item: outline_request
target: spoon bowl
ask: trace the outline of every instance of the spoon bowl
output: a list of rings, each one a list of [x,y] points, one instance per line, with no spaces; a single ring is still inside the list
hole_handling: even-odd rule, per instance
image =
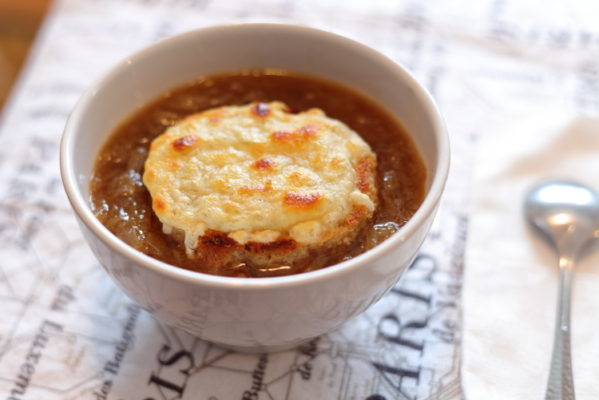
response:
[[[589,243],[591,239],[599,237],[599,194],[592,189],[577,183],[565,181],[548,181],[536,186],[530,191],[525,200],[525,214],[528,221],[560,254],[574,257],[583,246]]]

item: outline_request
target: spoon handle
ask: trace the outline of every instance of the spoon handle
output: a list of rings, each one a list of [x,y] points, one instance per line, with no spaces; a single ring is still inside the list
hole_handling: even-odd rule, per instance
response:
[[[572,275],[571,260],[559,260],[565,262],[560,269],[558,307],[554,337],[554,341],[550,371],[545,400],[575,400],[572,370],[570,343],[570,317],[571,287]]]

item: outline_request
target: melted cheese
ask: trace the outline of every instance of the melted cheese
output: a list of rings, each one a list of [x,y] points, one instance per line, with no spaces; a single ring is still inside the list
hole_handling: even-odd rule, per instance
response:
[[[280,238],[290,238],[301,244],[315,244],[328,240],[350,219],[357,209],[366,211],[360,217],[369,218],[375,209],[374,170],[376,159],[368,144],[355,132],[338,120],[329,118],[318,108],[295,114],[289,113],[286,105],[280,102],[216,108],[192,115],[182,120],[153,141],[145,167],[143,180],[153,199],[153,209],[163,225],[166,233],[174,230],[183,231],[188,252],[196,247],[198,238],[208,230],[223,232],[240,244],[251,242],[271,242]]]

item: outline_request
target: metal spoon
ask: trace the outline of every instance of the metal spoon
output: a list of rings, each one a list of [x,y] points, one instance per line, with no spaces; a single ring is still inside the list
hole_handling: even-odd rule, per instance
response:
[[[572,271],[576,257],[585,245],[595,238],[599,237],[599,194],[590,188],[576,183],[564,181],[549,181],[541,184],[533,188],[526,197],[524,207],[526,219],[558,252],[560,275],[558,305],[553,350],[548,384],[545,400],[575,400],[572,371],[570,345],[570,310]]]

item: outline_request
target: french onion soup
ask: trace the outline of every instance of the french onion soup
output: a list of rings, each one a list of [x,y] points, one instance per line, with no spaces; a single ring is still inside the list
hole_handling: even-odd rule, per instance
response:
[[[277,70],[255,70],[208,77],[167,93],[138,112],[114,132],[100,151],[90,186],[93,212],[103,224],[126,243],[150,256],[179,267],[216,275],[250,277],[280,276],[315,270],[353,257],[373,247],[391,235],[411,217],[424,199],[426,169],[412,140],[397,121],[379,105],[353,90],[328,81]]]

